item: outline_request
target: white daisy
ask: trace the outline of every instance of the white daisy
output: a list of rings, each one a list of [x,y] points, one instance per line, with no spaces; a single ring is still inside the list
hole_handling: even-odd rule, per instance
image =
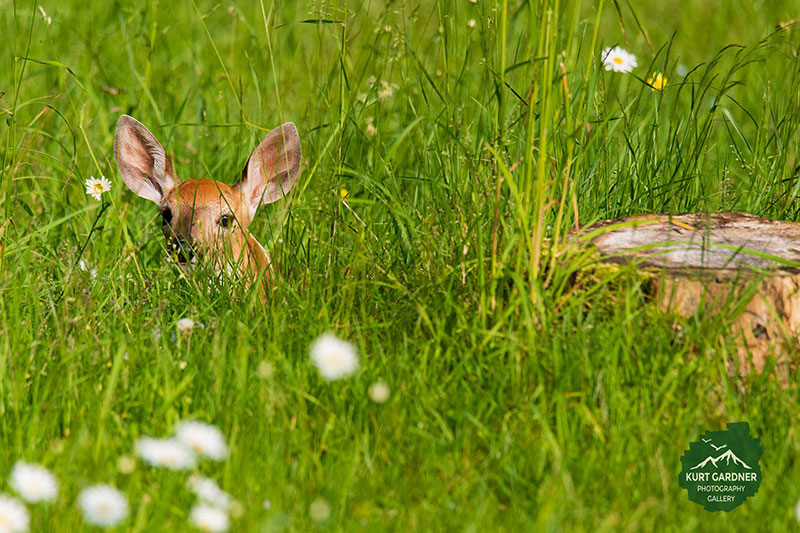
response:
[[[613,48],[605,48],[602,55],[602,60],[607,71],[621,72],[624,73],[631,72],[637,65],[637,60],[635,56],[621,47],[618,46]]]
[[[212,479],[199,475],[193,475],[189,477],[188,484],[190,488],[197,496],[201,502],[218,508],[226,511],[230,509],[233,499],[230,494],[220,488],[218,484]]]
[[[30,518],[27,509],[20,501],[12,497],[0,493],[0,532],[5,533],[23,533],[28,531]]]
[[[310,349],[310,355],[313,362],[319,369],[320,373],[326,380],[331,381],[350,375],[356,372],[359,366],[359,362],[355,347],[349,342],[339,339],[333,333],[325,333],[314,341]]]
[[[224,532],[229,529],[230,523],[228,516],[224,511],[216,507],[209,505],[200,503],[195,505],[191,510],[189,519],[195,527],[205,532],[212,533]]]
[[[377,403],[385,403],[389,399],[390,393],[390,388],[385,382],[381,381],[374,382],[369,388],[368,391],[369,398],[374,402]]]
[[[86,194],[92,196],[99,202],[103,193],[111,190],[111,183],[104,175],[99,179],[94,178],[94,176],[92,176],[85,181]]]
[[[178,331],[184,334],[190,333],[193,328],[195,324],[193,320],[189,318],[183,318],[178,320],[176,324]]]
[[[114,487],[106,484],[98,484],[85,489],[79,494],[78,502],[86,521],[92,524],[104,527],[113,527],[122,522],[128,516],[128,503],[124,494]]]
[[[176,438],[186,446],[190,448],[195,452],[200,455],[213,460],[223,460],[227,455],[228,450],[222,432],[214,425],[192,420],[181,422],[178,426],[176,432]]]
[[[58,484],[56,479],[48,469],[33,464],[29,464],[19,460],[15,465],[11,473],[10,480],[10,484],[13,490],[17,492],[23,499],[29,503],[51,502],[56,499],[58,491]]]
[[[193,468],[196,463],[196,457],[194,452],[182,442],[174,438],[162,439],[156,439],[147,437],[143,437],[137,440],[136,449],[139,456],[152,465],[158,467],[163,467],[175,470],[187,470]]]

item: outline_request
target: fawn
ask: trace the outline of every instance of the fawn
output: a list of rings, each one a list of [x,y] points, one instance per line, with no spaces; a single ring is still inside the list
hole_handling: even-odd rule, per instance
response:
[[[142,123],[127,115],[122,115],[117,124],[114,147],[116,162],[124,182],[133,193],[157,204],[162,216],[162,230],[166,238],[167,249],[173,254],[182,269],[189,270],[199,260],[210,261],[216,271],[243,276],[249,286],[261,276],[269,283],[271,262],[266,251],[247,230],[259,206],[279,200],[288,192],[297,180],[302,159],[299,135],[294,123],[286,123],[270,132],[251,154],[238,182],[232,186],[210,179],[195,179],[179,181],[162,145]],[[259,291],[263,300],[267,297],[262,283]]]

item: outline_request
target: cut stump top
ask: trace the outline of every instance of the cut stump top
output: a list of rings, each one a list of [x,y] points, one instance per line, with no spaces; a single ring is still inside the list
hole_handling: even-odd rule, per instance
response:
[[[602,256],[604,262],[621,263],[635,262],[641,267],[654,267],[675,271],[698,271],[702,270],[739,271],[743,269],[769,270],[775,275],[800,273],[800,223],[770,220],[743,213],[714,213],[710,214],[652,215],[633,216],[601,222],[584,229],[581,233],[594,244]]]

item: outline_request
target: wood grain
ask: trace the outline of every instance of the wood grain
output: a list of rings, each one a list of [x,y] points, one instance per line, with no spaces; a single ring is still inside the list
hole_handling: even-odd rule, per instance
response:
[[[654,215],[633,216],[599,223],[584,229],[582,235],[600,233],[589,239],[607,262],[624,262],[639,261],[644,266],[651,266],[673,270],[698,269],[735,270],[745,267],[774,270],[789,273],[800,273],[800,223],[769,220],[742,213],[713,213],[709,214]]]

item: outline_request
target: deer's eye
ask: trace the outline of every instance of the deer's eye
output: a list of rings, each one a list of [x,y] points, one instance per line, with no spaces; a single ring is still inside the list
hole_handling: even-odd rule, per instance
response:
[[[219,223],[223,228],[227,228],[230,226],[231,222],[231,217],[228,215],[224,215],[220,218]]]
[[[161,212],[162,218],[162,224],[164,225],[168,225],[171,223],[172,217],[172,213],[170,209],[166,208]]]

